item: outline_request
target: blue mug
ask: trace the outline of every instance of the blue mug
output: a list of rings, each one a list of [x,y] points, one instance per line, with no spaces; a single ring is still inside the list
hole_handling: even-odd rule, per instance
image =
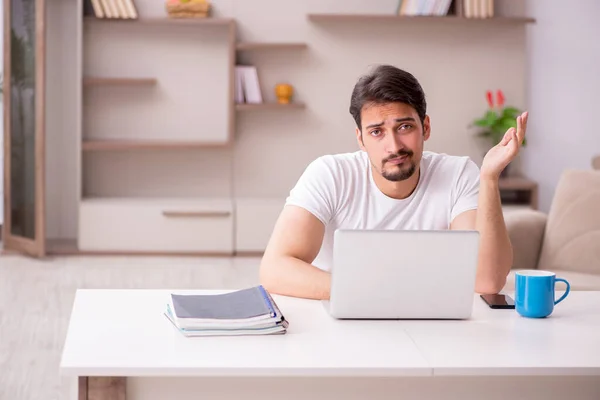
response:
[[[555,305],[556,305],[566,298],[570,291],[570,284],[565,279],[557,278],[554,272],[536,270],[524,270],[515,272],[515,307],[517,312],[523,317],[536,318],[543,318],[552,314]],[[566,291],[559,299],[555,301],[555,282],[564,282],[566,285]]]

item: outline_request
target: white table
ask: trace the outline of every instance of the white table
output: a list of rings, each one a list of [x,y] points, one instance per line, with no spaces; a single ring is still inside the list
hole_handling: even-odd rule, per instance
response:
[[[472,319],[467,321],[337,321],[327,316],[320,302],[276,296],[275,300],[290,323],[287,335],[251,337],[210,337],[184,338],[162,314],[171,290],[79,290],[76,296],[60,367],[62,374],[79,377],[79,398],[89,400],[119,399],[138,400],[217,398],[265,399],[267,395],[287,399],[345,399],[413,397],[455,399],[502,399],[506,398],[549,399],[559,398],[600,399],[600,292],[572,292],[549,319],[538,320],[521,318],[514,310],[490,310],[476,295]]]

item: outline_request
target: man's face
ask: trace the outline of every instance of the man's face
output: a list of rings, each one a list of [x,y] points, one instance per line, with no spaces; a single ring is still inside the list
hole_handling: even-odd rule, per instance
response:
[[[421,160],[424,142],[429,138],[430,130],[429,118],[427,115],[422,126],[416,109],[404,103],[389,103],[385,104],[368,104],[363,107],[361,114],[362,133],[358,128],[356,131],[358,142],[362,150],[366,151],[375,171],[389,181],[398,182],[409,178],[414,174]]]

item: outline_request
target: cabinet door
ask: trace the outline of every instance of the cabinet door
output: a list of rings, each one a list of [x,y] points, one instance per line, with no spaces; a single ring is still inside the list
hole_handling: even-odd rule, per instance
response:
[[[3,87],[4,115],[4,214],[3,237],[5,249],[17,251],[36,256],[43,256],[45,252],[45,167],[44,110],[45,80],[45,0],[4,0],[4,76]]]
[[[194,199],[178,200],[156,199],[90,199],[80,202],[78,246],[80,250],[89,251],[131,253],[162,253],[181,254],[185,253],[224,254],[233,254],[233,211],[230,199]]]

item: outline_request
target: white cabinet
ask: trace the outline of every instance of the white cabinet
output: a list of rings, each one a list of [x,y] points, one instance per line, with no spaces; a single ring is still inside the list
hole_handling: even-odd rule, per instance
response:
[[[109,199],[99,198],[84,200],[80,203],[79,218],[79,249],[83,251],[124,252],[145,252],[152,253],[159,252],[182,253],[224,253],[231,254],[233,250],[233,207],[230,199],[193,199],[179,200],[157,199]]]
[[[127,23],[85,17],[77,23],[75,33],[78,37],[74,61],[68,64],[74,90],[67,92],[76,97],[77,118],[71,126],[77,130],[77,196],[79,215],[76,235],[78,251],[103,253],[208,254],[234,254],[234,215],[230,172],[231,156],[227,146],[231,144],[234,122],[234,109],[232,81],[235,62],[235,20],[227,18],[197,20],[191,25],[165,16],[164,10],[153,1],[145,0],[136,3],[141,19]]]

